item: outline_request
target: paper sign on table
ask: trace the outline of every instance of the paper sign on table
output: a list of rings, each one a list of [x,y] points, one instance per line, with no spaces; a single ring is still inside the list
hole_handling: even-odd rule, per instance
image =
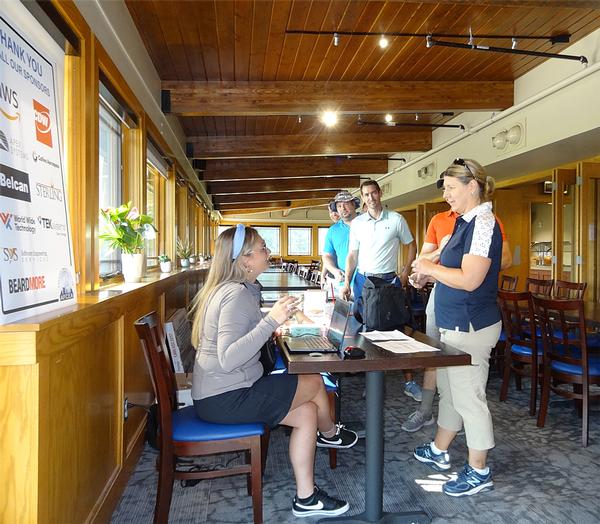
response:
[[[365,337],[372,341],[378,341],[401,340],[408,341],[413,339],[405,334],[398,330],[388,331],[378,331],[377,330],[373,331],[360,333]]]
[[[394,353],[404,354],[428,351],[429,352],[436,351],[440,351],[440,350],[413,339],[408,341],[389,341],[376,343],[378,346]]]

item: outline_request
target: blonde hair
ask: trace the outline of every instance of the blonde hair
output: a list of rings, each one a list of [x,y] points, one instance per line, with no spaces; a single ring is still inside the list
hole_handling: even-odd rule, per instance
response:
[[[204,319],[208,303],[216,291],[222,286],[230,282],[242,283],[246,281],[247,273],[243,265],[242,259],[243,255],[249,255],[260,236],[254,228],[245,227],[244,241],[239,255],[234,261],[232,254],[234,237],[237,227],[233,227],[221,232],[215,243],[215,253],[205,282],[202,288],[193,299],[190,313],[193,317],[191,341],[194,347],[198,348],[201,342]]]
[[[458,159],[448,167],[444,172],[444,177],[453,177],[459,179],[465,186],[473,179],[478,183],[480,201],[485,202],[490,201],[495,189],[495,181],[493,177],[487,175],[483,167],[480,163],[472,159],[461,159],[459,164]]]

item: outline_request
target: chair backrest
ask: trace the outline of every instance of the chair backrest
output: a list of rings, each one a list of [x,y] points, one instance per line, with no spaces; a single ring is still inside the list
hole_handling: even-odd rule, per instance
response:
[[[504,291],[508,291],[512,292],[516,291],[517,284],[518,280],[518,276],[502,275],[501,280],[500,289]]]
[[[533,295],[533,302],[538,321],[541,328],[546,370],[550,367],[551,361],[555,361],[582,366],[584,375],[587,376],[588,361],[587,352],[586,325],[582,300],[550,299]]]
[[[531,293],[527,292],[519,292],[498,290],[498,298],[507,342],[511,345],[519,345],[529,347],[532,351],[532,357],[536,358],[537,354],[536,341],[536,331],[534,314],[534,310]]]
[[[553,281],[550,279],[539,279],[527,277],[526,282],[526,290],[536,295],[540,295],[548,297],[551,297],[553,285]]]
[[[166,342],[163,327],[156,312],[153,312],[140,318],[134,323],[151,377],[153,388],[158,405],[160,434],[160,445],[163,452],[168,451],[172,448],[172,411],[177,408],[176,379],[168,360]]]
[[[579,283],[575,282],[571,282],[557,279],[554,283],[554,294],[556,298],[575,299],[583,299],[587,286],[587,282]]]

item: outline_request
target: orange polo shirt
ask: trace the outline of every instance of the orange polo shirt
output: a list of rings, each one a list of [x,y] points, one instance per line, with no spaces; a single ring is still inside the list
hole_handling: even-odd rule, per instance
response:
[[[447,235],[451,235],[454,230],[456,220],[459,215],[451,210],[439,213],[433,216],[428,225],[424,242],[433,244],[440,245],[442,239]],[[498,217],[496,216],[501,232],[503,241],[507,240],[502,223]]]

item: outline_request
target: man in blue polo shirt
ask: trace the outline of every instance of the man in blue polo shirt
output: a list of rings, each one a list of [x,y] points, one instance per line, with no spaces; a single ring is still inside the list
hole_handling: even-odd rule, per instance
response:
[[[322,257],[324,270],[331,274],[338,286],[344,282],[350,230],[350,224],[357,216],[356,210],[359,203],[356,198],[352,196],[350,192],[344,190],[339,192],[334,199],[333,203],[340,218],[337,222],[328,229],[324,244]]]

